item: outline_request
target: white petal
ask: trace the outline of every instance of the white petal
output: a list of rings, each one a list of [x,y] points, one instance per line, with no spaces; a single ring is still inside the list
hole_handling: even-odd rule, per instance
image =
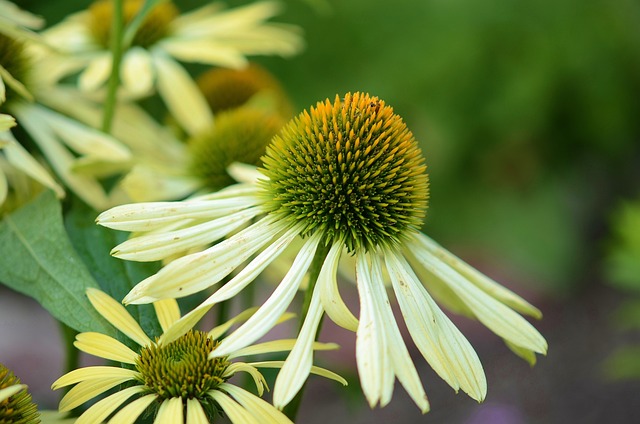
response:
[[[373,296],[369,267],[364,254],[356,257],[356,280],[360,302],[360,314],[356,337],[356,360],[362,389],[369,404],[373,408],[379,403],[383,395],[384,383],[387,379],[384,374],[393,369],[385,361],[387,347],[383,330],[377,318],[378,314]]]
[[[148,94],[152,91],[154,76],[154,72],[151,59],[147,51],[139,46],[134,46],[129,49],[123,59],[121,70],[122,82],[125,89],[135,96]]]
[[[21,391],[27,389],[27,386],[23,384],[16,384],[11,386],[0,390],[0,402],[1,402]]]
[[[188,228],[136,237],[126,241],[117,246],[111,251],[111,255],[122,259],[143,262],[162,260],[178,253],[185,252],[192,248],[210,244],[233,232],[245,224],[260,212],[253,209],[245,209],[221,218],[208,221]]]
[[[101,213],[96,220],[97,224],[110,228],[125,231],[134,231],[139,232],[156,230],[171,224],[184,222],[189,220],[202,219],[212,219],[225,216],[259,203],[254,195],[256,191],[255,187],[240,184],[221,191],[206,199],[195,199],[178,202],[160,202],[138,203],[118,206]]]
[[[321,236],[319,232],[309,238],[300,251],[293,263],[290,270],[276,289],[250,319],[221,342],[217,349],[212,352],[215,356],[224,356],[253,343],[269,331],[290,304],[298,289],[300,284],[312,261]]]
[[[319,284],[315,284],[308,311],[294,346],[287,358],[275,381],[273,402],[277,409],[281,409],[291,401],[299,391],[309,376],[311,368],[313,364],[313,345],[323,312],[320,300],[320,289]]]
[[[338,291],[337,280],[337,271],[342,249],[342,243],[335,243],[328,253],[319,275],[317,284],[320,291],[319,295],[323,308],[331,320],[342,327],[351,331],[357,331],[358,321],[345,304]]]
[[[387,252],[385,256],[387,269],[392,281],[394,289],[408,329],[416,345],[424,357],[438,374],[456,391],[460,388],[476,400],[481,401],[485,398],[487,387],[486,378],[478,356],[468,341],[438,307],[415,275],[407,262],[395,252]]]
[[[271,225],[272,221],[267,217],[227,239],[201,252],[185,256],[170,263],[154,275],[144,280],[134,287],[125,298],[123,302],[127,303],[147,303],[164,298],[175,297],[182,297],[198,292],[215,284],[239,266],[282,230],[282,225]]]
[[[212,113],[204,97],[191,77],[184,68],[172,59],[156,50],[152,56],[157,72],[157,83],[159,93],[171,113],[185,130],[191,135],[195,134],[209,126],[213,119]]]

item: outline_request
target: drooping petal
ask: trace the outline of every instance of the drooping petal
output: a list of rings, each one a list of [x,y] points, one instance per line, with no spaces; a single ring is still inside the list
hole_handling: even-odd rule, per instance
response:
[[[134,364],[138,355],[124,344],[113,338],[103,334],[95,332],[85,332],[77,335],[74,346],[80,350],[91,355],[106,359],[130,364]]]
[[[159,322],[163,331],[164,332],[180,318],[180,311],[178,303],[175,299],[164,299],[153,303],[154,308]]]
[[[512,309],[489,295],[470,282],[448,265],[425,250],[421,249],[415,252],[416,256],[420,261],[421,265],[452,289],[456,294],[473,312],[477,319],[499,336],[520,347],[539,353],[546,353],[547,343],[540,333],[528,322]]]
[[[297,342],[301,338],[299,336],[295,339],[279,339],[251,345],[236,351],[227,356],[230,358],[237,358],[237,357],[254,355],[281,352],[288,352],[292,350]],[[339,344],[333,343],[313,342],[313,337],[309,347],[312,351],[315,350],[323,351],[328,350],[335,350],[339,348]]]
[[[238,403],[222,392],[216,390],[212,390],[207,393],[217,403],[218,403],[233,424],[258,424],[262,423]]]
[[[486,378],[480,361],[474,349],[468,341],[449,319],[439,308],[422,285],[405,259],[394,251],[387,251],[385,255],[387,269],[391,279],[395,293],[408,329],[416,345],[424,357],[438,374],[442,378],[456,391],[460,388],[476,400],[481,401],[485,398],[487,387]]]
[[[158,50],[153,50],[152,59],[157,71],[157,85],[159,93],[171,113],[182,127],[191,135],[207,128],[213,120],[213,115],[204,97],[191,77],[183,67],[164,53]]]
[[[124,378],[134,379],[140,374],[136,371],[123,368],[108,366],[91,366],[76,369],[62,376],[52,383],[51,389],[55,390],[68,385],[73,384],[86,380],[98,379],[117,378],[121,377]]]
[[[136,285],[124,299],[124,303],[147,303],[164,298],[175,297],[182,297],[198,292],[215,284],[239,266],[283,229],[283,223],[275,223],[268,217],[261,220],[231,237],[203,251],[185,256],[170,263],[156,274],[149,277]]]
[[[387,296],[383,278],[381,260],[378,255],[371,255],[371,265],[372,289],[374,296],[374,300],[377,304],[377,309],[381,314],[380,318],[385,332],[385,337],[388,343],[388,351],[394,372],[400,382],[423,413],[429,412],[429,402],[411,357],[402,338]],[[381,399],[381,407],[392,398],[390,392],[387,399]],[[387,390],[392,392],[393,388],[393,382]]]
[[[280,410],[289,403],[300,390],[307,379],[313,364],[313,346],[323,312],[322,306],[320,300],[320,284],[316,284],[313,291],[308,311],[304,321],[294,345],[275,381],[273,403]]]
[[[311,369],[311,374],[320,376],[336,381],[340,383],[344,386],[348,386],[348,382],[344,378],[337,374],[331,371],[314,365]],[[252,362],[248,365],[259,368],[270,368],[281,369],[284,364],[284,361],[262,361],[258,362]]]
[[[256,418],[259,422],[276,424],[283,423],[292,423],[284,414],[262,399],[247,391],[239,387],[227,383],[223,383],[219,387],[225,391]]]
[[[264,392],[264,389],[268,387],[267,383],[263,375],[251,364],[240,362],[233,362],[225,371],[224,377],[229,377],[233,376],[236,372],[245,372],[249,374],[253,379],[259,396],[262,396]]]
[[[97,402],[84,412],[75,422],[77,424],[90,424],[101,423],[132,396],[136,394],[141,393],[145,390],[144,386],[138,385],[120,390]]]
[[[299,288],[301,282],[311,263],[322,235],[318,232],[309,238],[303,246],[283,280],[272,294],[255,313],[252,317],[221,342],[217,349],[210,354],[214,357],[228,355],[241,348],[250,345],[268,332],[282,315],[290,304]]]
[[[110,323],[119,330],[141,346],[147,346],[151,344],[151,340],[137,322],[126,310],[121,304],[105,293],[97,289],[89,288],[86,292],[90,302],[99,313]]]
[[[183,401],[181,397],[173,397],[169,399],[164,401],[163,401],[159,408],[157,415],[154,422],[160,424],[171,424],[184,423],[183,408]]]
[[[157,395],[153,394],[149,394],[135,400],[124,407],[113,416],[109,422],[115,424],[131,424],[135,423],[140,415],[145,411],[148,406],[156,400]]]
[[[329,251],[319,274],[317,284],[319,287],[319,297],[322,303],[323,308],[331,320],[340,326],[348,330],[355,332],[358,326],[358,321],[345,304],[339,293],[337,283],[337,271],[342,249],[342,243],[334,243]]]
[[[473,284],[492,297],[521,313],[540,319],[543,316],[540,310],[513,292],[504,287],[480,272],[441,246],[433,240],[424,234],[418,232],[415,237],[416,242],[423,247],[433,255],[441,260],[455,270]]]
[[[380,402],[383,395],[385,381],[389,379],[383,375],[393,369],[385,361],[387,347],[383,330],[378,319],[378,312],[373,297],[371,277],[368,264],[364,255],[358,255],[356,259],[356,280],[360,302],[360,314],[356,337],[356,359],[361,386],[369,405],[373,408]]]

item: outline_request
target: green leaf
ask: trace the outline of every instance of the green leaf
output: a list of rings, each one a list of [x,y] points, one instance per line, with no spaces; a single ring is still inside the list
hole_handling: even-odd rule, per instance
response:
[[[114,330],[91,305],[85,294],[86,288],[98,286],[73,248],[63,227],[60,204],[52,192],[47,191],[13,213],[5,216],[0,223],[0,281],[15,290],[35,299],[59,321],[80,332],[95,331],[107,334],[114,334]]]
[[[122,232],[110,230],[95,224],[96,212],[77,199],[73,199],[70,210],[65,214],[65,223],[71,242],[97,282],[101,289],[119,301],[140,281],[158,271],[160,267],[159,262],[145,263],[126,261],[115,258],[110,255],[111,249],[126,239],[128,234]],[[152,305],[132,305],[127,307],[128,311],[151,338],[161,335],[162,332]]]

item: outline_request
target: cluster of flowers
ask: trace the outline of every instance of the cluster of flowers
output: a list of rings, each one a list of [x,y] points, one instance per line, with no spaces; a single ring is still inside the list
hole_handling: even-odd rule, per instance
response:
[[[482,322],[517,354],[532,362],[547,349],[546,341],[520,314],[540,318],[541,311],[457,258],[420,231],[428,203],[428,180],[423,153],[402,119],[381,99],[361,92],[324,100],[295,117],[279,83],[262,69],[246,61],[249,54],[293,55],[303,47],[297,27],[267,21],[279,11],[276,3],[265,1],[230,10],[214,3],[183,14],[171,2],[98,0],[92,6],[43,31],[40,19],[6,1],[0,0],[0,197],[2,214],[12,212],[45,188],[62,197],[69,191],[99,212],[98,225],[132,233],[131,238],[114,248],[111,255],[128,261],[162,261],[164,267],[135,286],[125,298],[116,300],[97,288],[86,291],[91,305],[128,340],[94,332],[78,333],[75,345],[81,351],[111,361],[112,365],[78,368],[55,381],[53,389],[74,385],[60,401],[60,412],[70,411],[107,392],[76,419],[80,423],[131,423],[147,415],[157,422],[207,423],[224,414],[234,423],[291,422],[282,410],[296,398],[311,372],[347,384],[340,375],[313,365],[314,351],[336,349],[336,344],[316,342],[324,314],[339,326],[356,333],[356,361],[362,389],[371,407],[389,404],[396,377],[423,413],[429,411],[429,402],[394,315],[388,294],[393,291],[410,337],[431,367],[456,391],[461,389],[478,402],[485,398],[487,386],[481,363],[472,346],[435,302]],[[265,270],[284,267],[286,271],[267,300],[204,332],[196,327],[213,306],[230,300],[256,282]],[[0,413],[37,423],[35,408],[20,408],[26,387],[14,381],[0,388]],[[291,317],[290,305],[301,290],[306,298],[295,338],[260,342],[275,326]],[[150,337],[123,304],[152,304],[163,332],[160,337]],[[359,301],[359,314],[354,314],[338,292],[339,273],[356,285]],[[135,102],[152,95],[160,98],[168,114],[162,126]],[[177,299],[200,293],[216,285],[220,286],[182,316]],[[271,404],[260,398],[267,384],[259,368],[278,368]],[[238,357],[286,352],[285,361],[239,362]],[[229,381],[238,372],[248,373],[255,383],[257,395]],[[184,62],[216,66],[195,81]]]

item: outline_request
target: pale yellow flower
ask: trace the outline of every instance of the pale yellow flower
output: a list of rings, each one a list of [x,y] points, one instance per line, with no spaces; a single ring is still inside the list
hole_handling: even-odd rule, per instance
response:
[[[102,213],[98,218],[99,225],[140,234],[113,249],[112,255],[128,260],[155,261],[213,243],[212,247],[182,256],[136,286],[125,298],[124,303],[146,303],[166,298],[186,296],[217,284],[235,270],[235,275],[193,311],[177,322],[167,333],[176,336],[199,320],[210,307],[239,293],[300,236],[306,237],[286,276],[253,317],[220,344],[212,356],[227,354],[256,340],[289,306],[316,256],[323,261],[309,310],[295,345],[276,381],[273,402],[280,408],[288,403],[304,383],[312,360],[311,348],[321,317],[325,312],[336,324],[356,332],[356,358],[362,387],[371,407],[390,402],[396,377],[424,413],[429,409],[428,400],[392,312],[386,286],[391,285],[413,342],[435,371],[455,390],[461,389],[480,402],[486,397],[486,380],[480,361],[472,346],[437,305],[433,297],[482,322],[521,355],[530,357],[547,351],[547,341],[518,312],[540,317],[539,310],[460,260],[419,231],[427,207],[428,183],[423,156],[411,132],[390,107],[376,97],[358,93],[318,104],[286,125],[268,148],[260,173],[245,167],[231,170],[243,182],[214,194],[185,201],[124,205]],[[356,319],[339,296],[337,278],[338,262],[345,249],[354,257],[357,289],[360,297],[360,319]],[[257,218],[253,224],[236,231]]]
[[[290,351],[296,340],[275,340],[254,345],[215,357],[210,356],[219,346],[219,341],[234,323],[246,320],[254,311],[247,311],[208,332],[191,329],[182,335],[171,339],[165,334],[152,341],[125,308],[111,297],[97,289],[88,289],[87,294],[91,303],[102,316],[137,345],[134,350],[112,337],[99,333],[81,333],[76,338],[75,346],[85,352],[123,365],[121,366],[93,366],[77,369],[63,376],[53,383],[52,388],[56,389],[75,384],[62,399],[59,406],[61,412],[68,411],[115,387],[122,388],[95,403],[80,416],[76,423],[96,424],[104,421],[115,412],[109,422],[118,424],[135,422],[139,416],[149,410],[154,411],[154,423],[209,423],[216,414],[223,413],[234,423],[291,423],[287,417],[261,398],[231,383],[230,379],[239,372],[247,372],[253,379],[260,396],[267,385],[257,367],[281,367],[282,362],[272,361],[250,363],[237,361],[238,357]],[[163,331],[172,326],[181,316],[176,300],[169,299],[153,303]],[[347,384],[342,378],[322,368],[314,368],[314,372]],[[336,345],[316,343],[315,349],[335,349]]]
[[[189,62],[236,68],[247,66],[247,55],[293,55],[301,49],[302,41],[295,26],[266,22],[280,11],[279,2],[263,1],[233,9],[225,9],[221,3],[212,3],[198,9],[181,14],[173,4],[167,1],[160,4],[149,14],[136,34],[124,55],[120,73],[124,91],[134,96],[147,95],[155,88],[163,99],[169,110],[183,128],[191,135],[208,127],[212,119],[212,114],[192,78],[179,62]],[[79,79],[80,86],[86,90],[95,90],[105,83],[111,71],[111,56],[108,45],[112,7],[110,1],[98,1],[87,10],[73,15],[45,32],[45,36],[50,43],[71,56],[77,65],[75,69],[82,69]],[[131,21],[143,2],[139,0],[127,0],[124,5],[126,21]]]
[[[0,364],[0,423],[12,423],[35,424],[40,423],[39,414],[36,406],[33,402],[30,394],[28,393],[26,385],[20,383],[20,380],[8,369],[4,365]]]

